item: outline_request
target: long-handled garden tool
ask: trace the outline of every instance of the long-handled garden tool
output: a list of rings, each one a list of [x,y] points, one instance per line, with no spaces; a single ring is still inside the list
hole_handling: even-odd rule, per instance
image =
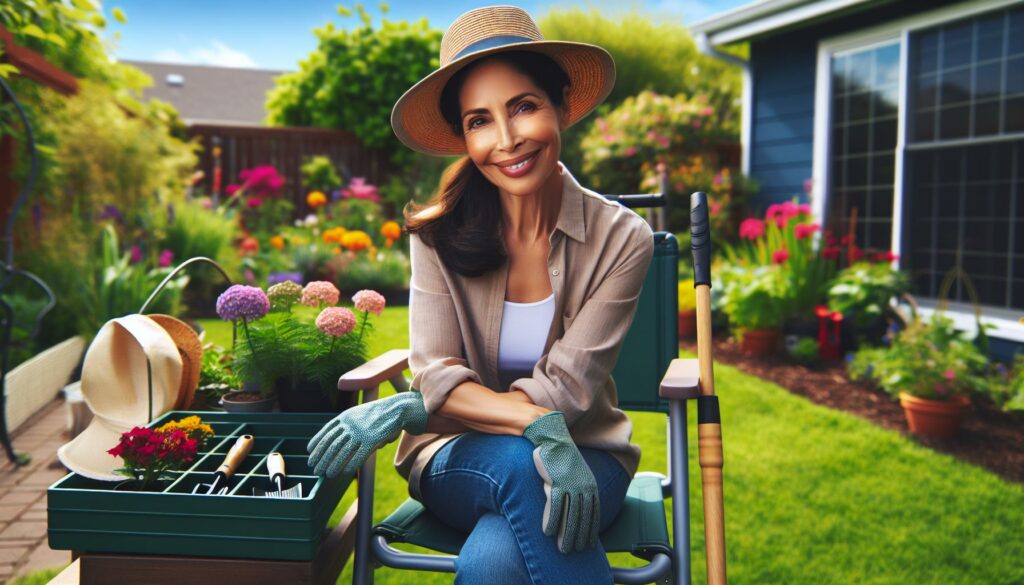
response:
[[[213,482],[209,484],[197,484],[193,489],[192,494],[223,495],[227,493],[230,480],[238,467],[252,449],[254,439],[252,435],[244,435],[239,437],[226,456],[223,463],[216,470]]]
[[[285,461],[283,455],[278,452],[273,452],[268,455],[266,466],[271,483],[277,486],[277,491],[265,491],[257,488],[253,488],[253,495],[258,497],[279,498],[283,499],[302,498],[302,485],[301,482],[286,490],[283,486],[286,480],[285,465]]]
[[[694,266],[694,283],[696,296],[697,346],[699,368],[700,394],[698,398],[698,444],[702,481],[706,550],[707,581],[708,585],[723,585],[727,583],[726,572],[723,485],[723,458],[719,404],[714,392],[710,290],[711,284],[710,270],[711,244],[707,197],[702,191],[691,196],[691,244]]]

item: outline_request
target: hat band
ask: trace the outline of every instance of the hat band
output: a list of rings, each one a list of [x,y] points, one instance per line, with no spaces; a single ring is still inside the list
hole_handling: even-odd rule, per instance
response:
[[[533,42],[536,40],[531,38],[512,35],[501,35],[497,36],[489,37],[473,43],[468,46],[452,58],[450,62],[457,60],[471,53],[502,46],[526,42]]]

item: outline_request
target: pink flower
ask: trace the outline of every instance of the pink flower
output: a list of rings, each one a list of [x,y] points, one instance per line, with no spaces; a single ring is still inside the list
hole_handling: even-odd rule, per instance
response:
[[[701,111],[700,114],[704,116],[709,116],[714,113],[714,108],[709,106],[705,106]]]
[[[783,264],[788,260],[789,252],[785,248],[781,248],[773,252],[772,257],[772,262],[776,264]]]
[[[326,281],[314,281],[309,283],[304,287],[301,301],[304,305],[316,307],[321,304],[332,305],[336,305],[340,297],[340,293],[333,283]]]
[[[941,396],[945,396],[948,394],[948,390],[945,384],[941,383],[937,383],[934,385],[934,389],[937,394]]]
[[[318,316],[315,321],[315,325],[319,330],[327,335],[334,337],[341,337],[351,332],[356,327],[356,318],[352,311],[343,307],[326,307]]]
[[[634,156],[637,152],[637,148],[633,146],[628,146],[630,147],[625,148],[624,153],[625,155],[630,157]]]
[[[943,373],[943,377],[947,380],[953,382],[956,378],[956,372],[952,369],[948,369]]]
[[[384,297],[376,291],[365,289],[357,292],[352,298],[355,308],[360,311],[369,312],[379,316],[385,307],[386,302]]]
[[[807,238],[820,229],[820,226],[817,224],[799,224],[795,226],[795,237],[799,240]]]
[[[172,251],[168,249],[164,249],[161,253],[159,257],[159,267],[168,267],[173,263],[174,255]]]
[[[246,203],[247,207],[253,209],[258,208],[262,205],[263,201],[262,197],[255,197],[255,196],[247,199]]]
[[[130,250],[130,261],[132,264],[136,264],[142,261],[142,252],[141,248],[137,245],[133,245]]]
[[[753,218],[747,218],[741,224],[739,230],[740,237],[746,239],[754,240],[762,236],[765,230],[763,221]]]
[[[240,187],[238,184],[230,184],[225,188],[225,192],[228,197],[232,197],[239,191]]]
[[[813,179],[808,178],[804,180],[803,186],[804,190],[805,193],[809,193],[812,191],[813,187]]]
[[[363,199],[375,202],[380,202],[378,190],[374,185],[367,183],[363,177],[354,177],[347,189],[343,190],[343,195],[348,198]]]
[[[838,259],[840,252],[840,248],[834,245],[825,247],[822,251],[822,257],[828,260],[834,260]]]

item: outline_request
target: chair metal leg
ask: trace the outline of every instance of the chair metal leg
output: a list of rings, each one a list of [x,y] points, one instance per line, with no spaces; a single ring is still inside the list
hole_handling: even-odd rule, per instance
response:
[[[376,453],[374,452],[364,463],[357,476],[358,502],[358,509],[356,521],[356,543],[354,551],[353,585],[372,585],[374,566],[370,543],[372,527],[375,478],[375,469]],[[363,390],[363,403],[378,399],[378,386]]]
[[[687,418],[687,400],[670,400],[669,426],[670,444],[668,460],[670,477],[674,488],[672,500],[673,518],[673,547],[675,555],[673,566],[674,584],[679,585],[691,585],[689,492]]]

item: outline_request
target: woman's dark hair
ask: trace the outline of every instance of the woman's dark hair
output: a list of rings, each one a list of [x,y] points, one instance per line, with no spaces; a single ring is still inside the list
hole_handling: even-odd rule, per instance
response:
[[[508,260],[501,234],[501,211],[498,190],[479,170],[468,156],[463,156],[445,169],[434,197],[424,205],[409,202],[403,211],[406,232],[419,233],[423,242],[436,249],[443,263],[453,272],[467,276],[479,276],[497,268]],[[458,95],[470,71],[485,61],[496,60],[506,63],[527,77],[546,94],[550,102],[559,110],[563,108],[564,88],[569,85],[569,78],[563,69],[547,55],[530,51],[508,51],[478,60],[455,74],[441,93],[440,108],[454,135],[463,135]]]

